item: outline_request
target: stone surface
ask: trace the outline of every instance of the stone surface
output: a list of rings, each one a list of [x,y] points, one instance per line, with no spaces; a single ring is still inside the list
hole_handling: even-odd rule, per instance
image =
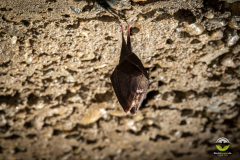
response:
[[[149,0],[145,1],[137,0],[133,1],[125,0],[121,1],[113,0],[102,1],[52,0],[38,0],[34,1],[18,0],[1,0],[0,6],[0,159],[114,159],[220,159],[212,153],[217,151],[214,142],[221,137],[226,137],[231,143],[228,151],[233,154],[228,159],[238,159],[240,155],[240,118],[239,114],[240,100],[240,42],[239,38],[240,2],[235,0],[214,1],[192,0]],[[131,34],[132,47],[133,51],[141,60],[149,73],[151,81],[146,98],[136,116],[126,115],[117,100],[110,81],[110,76],[119,60],[121,43],[121,33],[118,20],[124,25],[126,30],[126,22],[134,22]]]

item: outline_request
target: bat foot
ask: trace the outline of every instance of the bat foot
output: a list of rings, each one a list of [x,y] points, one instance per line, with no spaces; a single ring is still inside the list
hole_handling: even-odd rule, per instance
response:
[[[129,27],[132,27],[134,24],[134,22],[129,22],[127,23]]]
[[[117,25],[121,27],[122,33],[123,37],[124,35],[123,26],[122,25],[120,21],[119,22],[118,20]]]

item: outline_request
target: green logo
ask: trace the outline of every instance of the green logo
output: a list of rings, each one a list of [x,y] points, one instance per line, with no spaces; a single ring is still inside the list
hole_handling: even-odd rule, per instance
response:
[[[216,147],[219,151],[223,152],[227,150],[229,150],[227,149],[231,146],[229,144],[231,143],[228,141],[229,140],[223,137],[220,138],[215,142]]]
[[[226,151],[229,147],[231,145],[227,145],[222,148],[220,145],[216,145],[217,149],[220,151]]]

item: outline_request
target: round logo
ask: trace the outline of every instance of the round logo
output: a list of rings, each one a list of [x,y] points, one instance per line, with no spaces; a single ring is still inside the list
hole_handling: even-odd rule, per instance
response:
[[[228,141],[229,140],[223,137],[222,137],[220,138],[215,142],[216,146],[216,147],[219,151],[223,151],[222,152],[227,150],[228,149],[230,145],[229,146],[230,142]]]

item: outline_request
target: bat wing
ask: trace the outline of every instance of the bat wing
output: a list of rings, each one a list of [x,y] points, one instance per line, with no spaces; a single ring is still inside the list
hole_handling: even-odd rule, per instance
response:
[[[145,76],[146,77],[149,79],[149,76],[140,59],[133,53],[131,54],[130,55],[125,57],[125,59],[131,63],[139,69]]]
[[[113,86],[115,92],[119,101],[125,112],[129,112],[131,110],[132,115],[133,114],[137,114],[136,113],[142,102],[148,86],[148,78],[143,74],[141,70],[133,64],[128,61],[129,60],[124,60],[123,62],[118,65],[114,71],[111,76],[111,79]]]
[[[125,112],[128,112],[130,107],[130,103],[131,101],[129,97],[126,96],[130,95],[128,93],[128,88],[126,91],[125,87],[121,87],[123,86],[123,80],[119,77],[124,76],[126,76],[126,74],[121,72],[122,71],[118,71],[117,68],[116,68],[112,74],[111,76],[111,80],[114,90],[119,102],[123,108]],[[125,78],[125,81],[127,82],[130,80],[127,78]]]

